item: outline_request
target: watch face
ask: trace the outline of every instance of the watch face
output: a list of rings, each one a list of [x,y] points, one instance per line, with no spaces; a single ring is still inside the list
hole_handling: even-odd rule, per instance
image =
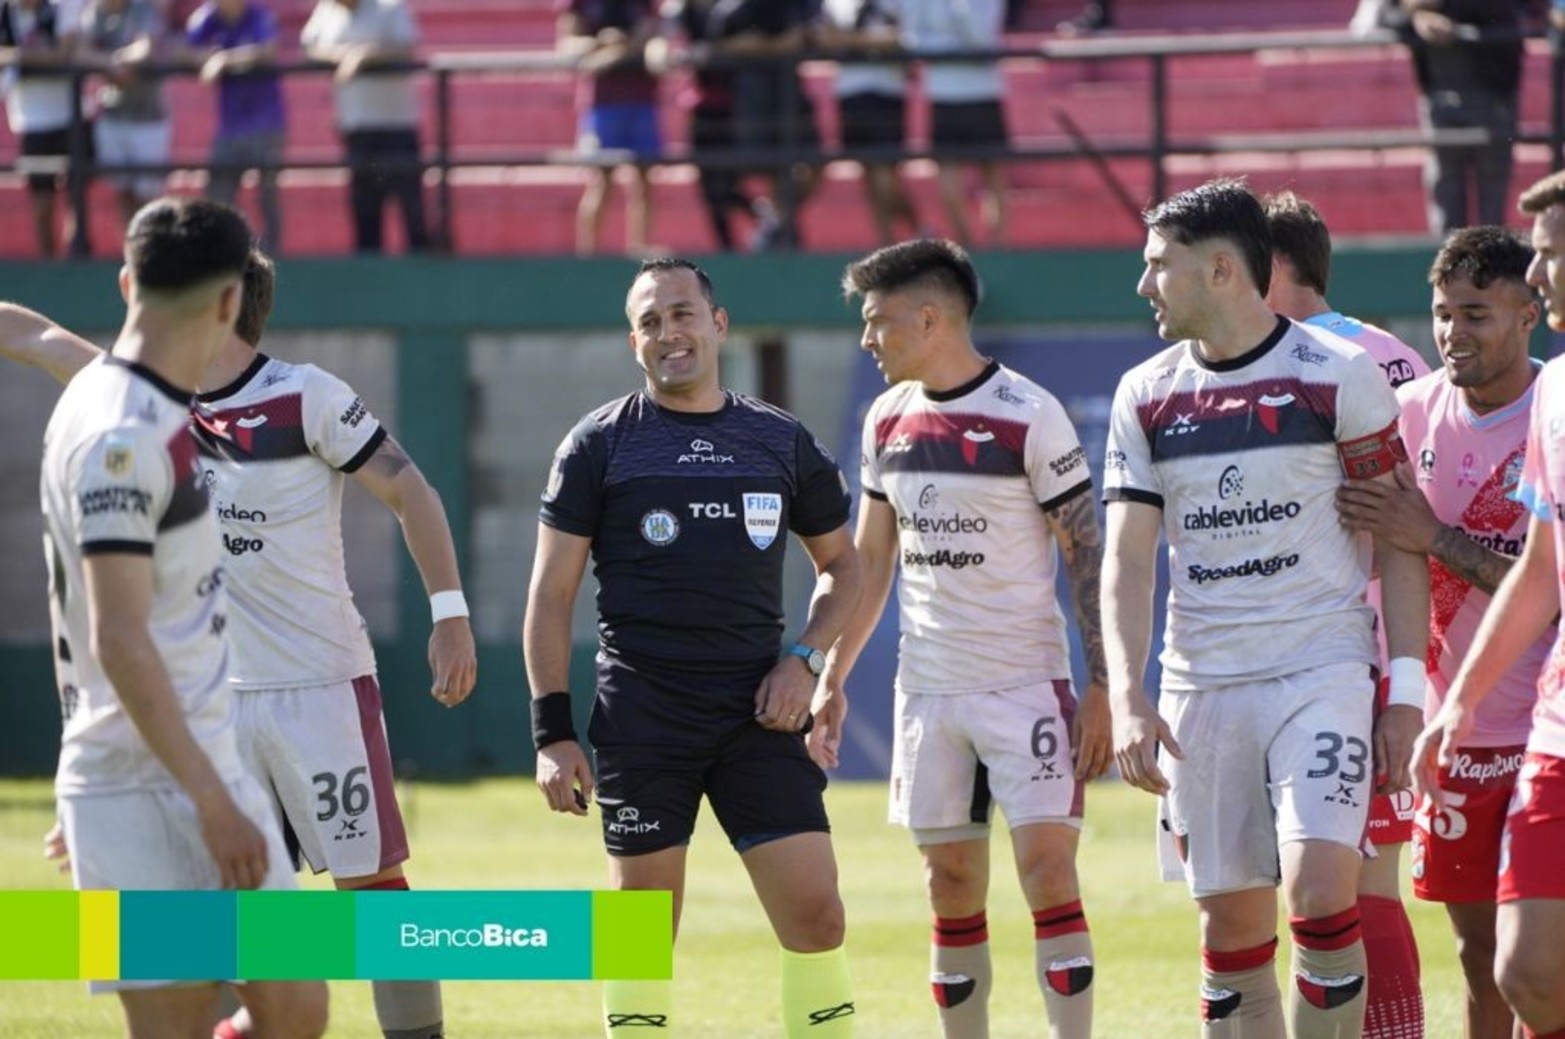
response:
[[[826,657],[824,652],[818,649],[811,652],[806,660],[808,667],[812,674],[818,677],[824,672],[826,661]]]

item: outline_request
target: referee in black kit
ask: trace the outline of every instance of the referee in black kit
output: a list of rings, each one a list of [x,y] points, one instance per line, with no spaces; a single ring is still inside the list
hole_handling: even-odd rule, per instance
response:
[[[666,257],[643,263],[628,293],[629,339],[646,388],[597,408],[576,424],[556,453],[545,492],[523,635],[538,758],[537,779],[551,810],[585,815],[595,782],[571,720],[568,680],[573,605],[590,554],[600,587],[597,695],[588,734],[598,756],[597,799],[615,888],[672,891],[676,931],[682,899],[687,849],[703,793],[742,860],[782,947],[782,1007],[787,1036],[826,1039],[851,1036],[854,1010],[844,947],[844,914],[823,798],[825,776],[806,754],[803,737],[826,647],[832,646],[860,597],[860,570],[848,524],[851,502],[836,462],[793,416],[756,399],[722,389],[717,356],[729,325],[706,274],[687,260]],[[606,982],[603,1007],[609,1036],[625,1025],[674,1026],[669,982]],[[783,650],[783,563],[790,530],[809,553],[818,577],[800,642]]]

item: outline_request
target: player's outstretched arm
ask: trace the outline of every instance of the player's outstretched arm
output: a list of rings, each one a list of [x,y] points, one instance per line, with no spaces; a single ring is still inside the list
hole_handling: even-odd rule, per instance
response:
[[[535,745],[537,749],[536,780],[550,810],[586,816],[594,785],[590,768],[570,721],[569,677],[572,618],[576,597],[590,555],[591,539],[568,534],[540,522],[524,618],[522,636],[525,667],[531,689]]]
[[[1441,806],[1445,799],[1437,781],[1440,769],[1449,768],[1455,761],[1457,748],[1471,729],[1477,707],[1520,656],[1539,639],[1559,615],[1559,595],[1556,580],[1557,555],[1551,524],[1534,515],[1531,519],[1523,552],[1502,582],[1483,617],[1471,647],[1463,661],[1441,707],[1417,739],[1412,753],[1414,786]]]
[[[804,630],[799,637],[800,643],[816,648],[833,646],[860,602],[862,587],[861,564],[848,525],[844,523],[827,534],[799,538],[815,568],[817,577]],[[809,717],[817,683],[803,660],[790,654],[784,657],[762,680],[755,696],[756,719],[763,727],[779,731],[798,731]]]
[[[440,497],[395,439],[387,437],[367,462],[354,473],[356,480],[397,515],[406,545],[429,595],[462,589],[454,544]],[[447,707],[459,704],[470,694],[476,682],[476,648],[468,616],[450,616],[434,623],[429,643],[429,659],[432,675],[432,696]]]
[[[1108,679],[1104,648],[1100,598],[1104,547],[1098,519],[1090,489],[1044,515],[1063,555],[1069,579],[1075,615],[1086,658],[1088,677],[1073,723],[1071,735],[1076,779],[1086,782],[1106,773],[1113,759],[1112,725],[1107,697]]]
[[[1115,757],[1123,779],[1132,786],[1160,795],[1169,791],[1168,783],[1156,761],[1160,744],[1178,759],[1183,754],[1166,723],[1154,709],[1143,688],[1153,623],[1152,601],[1156,582],[1155,565],[1162,514],[1157,507],[1130,501],[1110,501],[1106,513],[1107,540],[1102,570],[1102,619]]]
[[[1385,777],[1378,789],[1383,793],[1407,788],[1411,783],[1409,768],[1413,742],[1422,723],[1422,707],[1399,705],[1397,659],[1425,660],[1429,635],[1429,596],[1428,565],[1425,553],[1407,545],[1395,532],[1383,531],[1374,536],[1375,560],[1381,580],[1382,608],[1389,657],[1392,661],[1392,703],[1376,719],[1373,740],[1373,753],[1376,777]],[[1398,497],[1408,494],[1394,474],[1384,474],[1369,484]],[[1423,693],[1421,687],[1414,692],[1415,699]]]
[[[45,370],[62,383],[66,382],[101,353],[95,345],[61,327],[43,315],[14,303],[0,303],[0,355],[8,359]]]
[[[261,833],[237,807],[211,762],[190,731],[148,627],[154,596],[154,571],[150,554],[100,553],[84,558],[84,578],[89,608],[92,648],[126,713],[147,745],[195,805],[204,842],[217,866],[223,888],[254,889],[267,875],[267,848]]]
[[[861,591],[857,610],[853,611],[836,642],[828,651],[826,668],[818,685],[812,706],[814,726],[806,738],[811,757],[823,768],[836,768],[848,706],[845,682],[883,614],[897,566],[897,528],[895,511],[889,503],[866,494],[861,497],[854,540],[861,574]]]

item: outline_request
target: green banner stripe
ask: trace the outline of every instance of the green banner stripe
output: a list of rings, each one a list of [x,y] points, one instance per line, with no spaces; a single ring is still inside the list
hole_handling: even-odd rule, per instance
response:
[[[666,891],[600,891],[592,893],[592,922],[593,978],[608,980],[665,980],[672,978],[673,956],[673,913],[671,893]]]

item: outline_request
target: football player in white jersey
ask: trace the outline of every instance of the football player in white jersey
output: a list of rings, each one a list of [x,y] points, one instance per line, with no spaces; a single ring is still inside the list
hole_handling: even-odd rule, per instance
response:
[[[863,348],[872,354],[891,387],[874,401],[863,423],[861,506],[855,539],[868,575],[866,597],[829,656],[822,686],[822,724],[810,738],[819,760],[834,765],[846,708],[845,682],[883,612],[894,575],[900,573],[900,628],[891,819],[911,829],[924,860],[929,902],[934,913],[931,988],[946,1039],[986,1038],[992,976],[987,927],[990,816],[997,800],[1009,825],[1019,879],[1034,920],[1036,974],[1054,1039],[1078,1039],[1091,1035],[1093,958],[1075,867],[1085,783],[1108,769],[1111,751],[1098,597],[1102,542],[1086,460],[1072,424],[1058,400],[1030,380],[979,354],[971,339],[971,320],[979,298],[979,279],[964,249],[946,240],[920,240],[886,247],[849,266],[842,282],[849,296],[863,296]],[[1088,668],[1086,691],[1079,703],[1071,684],[1068,634],[1055,590],[1058,557],[1064,556]]]
[[[1392,676],[1391,704],[1373,724],[1374,613],[1364,600],[1371,567],[1361,539],[1340,528],[1333,501],[1343,476],[1390,481],[1401,450],[1395,397],[1370,355],[1342,340],[1277,317],[1264,302],[1271,275],[1271,236],[1261,204],[1242,182],[1224,179],[1181,193],[1150,211],[1139,292],[1155,309],[1160,337],[1175,343],[1125,374],[1114,399],[1105,471],[1107,531],[1102,604],[1116,758],[1125,781],[1162,796],[1162,813],[1201,911],[1203,1035],[1283,1034],[1285,1016],[1295,1039],[1359,1039],[1363,1024],[1365,963],[1356,892],[1368,801],[1380,773],[1388,790],[1407,786],[1410,737],[1423,696],[1423,652],[1428,630],[1427,570],[1421,557],[1376,544]],[[1169,545],[1170,592],[1157,709],[1143,692],[1160,535]],[[1288,1011],[1283,1011],[1274,968],[1278,885],[1287,899],[1294,950]]]
[[[1565,649],[1557,637],[1540,677],[1525,758],[1508,811],[1501,846],[1496,921],[1495,979],[1499,990],[1534,1039],[1565,1039],[1565,883],[1559,863],[1565,850]],[[1561,531],[1565,529],[1565,458],[1559,432],[1565,424],[1565,388],[1558,358],[1547,363],[1535,382],[1528,441],[1516,498],[1532,511],[1523,553],[1503,578],[1440,709],[1416,742],[1413,769],[1419,789],[1439,807],[1446,805],[1439,774],[1456,764],[1462,742],[1477,728],[1479,708],[1494,691],[1504,689],[1503,675],[1559,618],[1565,590]],[[1523,190],[1518,207],[1533,218],[1531,241],[1536,255],[1527,273],[1527,283],[1542,294],[1552,330],[1565,332],[1565,174],[1555,173]]]
[[[339,888],[404,890],[408,845],[396,800],[371,646],[348,589],[342,554],[340,507],[343,475],[349,473],[397,514],[411,555],[431,596],[433,626],[429,650],[435,699],[451,707],[465,699],[476,681],[475,651],[452,540],[438,495],[345,383],[313,366],[290,364],[261,355],[256,348],[272,306],[274,273],[270,259],[254,249],[245,267],[243,302],[234,332],[200,378],[209,387],[191,407],[191,427],[205,448],[202,460],[229,558],[225,569],[234,602],[232,684],[238,692],[240,750],[275,795],[296,846],[313,868],[329,870]],[[25,308],[0,304],[0,354],[47,369],[64,381],[99,353],[96,348]],[[391,1039],[429,1039],[443,1032],[438,982],[373,982],[379,1024]],[[245,1035],[249,1025],[242,1016],[221,1026],[218,1034]]]
[[[127,230],[121,285],[129,310],[111,353],[96,362],[62,394],[46,432],[41,483],[58,683],[65,723],[56,785],[61,823],[74,855],[70,868],[77,889],[293,888],[281,832],[257,780],[245,768],[237,745],[220,546],[187,417],[192,391],[235,323],[250,232],[237,212],[204,200],[160,199],[139,210]],[[94,982],[93,990],[118,992],[131,1039],[187,1037],[212,1019],[217,983],[113,982]],[[313,1037],[325,1033],[328,995],[321,982],[253,982],[238,987],[255,1020],[267,1035]]]
[[[1415,799],[1410,789],[1376,795],[1371,802],[1366,854],[1360,873],[1359,902],[1368,970],[1364,1039],[1422,1039],[1424,1016],[1417,945],[1400,892],[1401,849],[1411,838]],[[1273,240],[1273,271],[1265,301],[1273,311],[1289,319],[1337,334],[1372,354],[1393,389],[1428,373],[1428,363],[1413,349],[1383,329],[1335,311],[1327,301],[1332,249],[1328,228],[1315,206],[1286,190],[1262,199]],[[1379,695],[1390,690],[1383,659]],[[1372,582],[1371,599],[1378,607],[1378,589]]]

